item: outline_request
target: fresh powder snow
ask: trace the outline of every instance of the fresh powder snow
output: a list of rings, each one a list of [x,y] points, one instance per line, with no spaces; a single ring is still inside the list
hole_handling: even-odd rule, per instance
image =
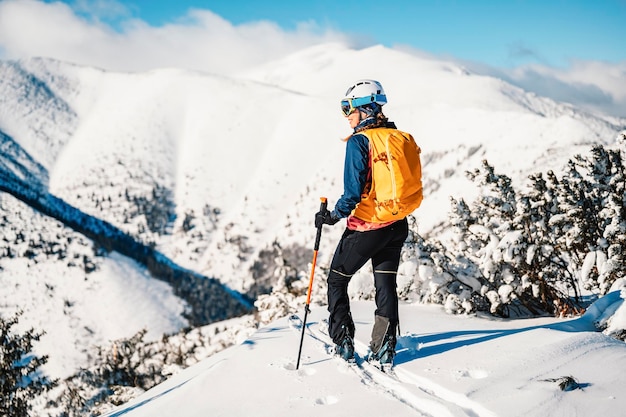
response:
[[[570,319],[538,318],[519,320],[503,320],[485,316],[455,316],[445,313],[441,306],[402,304],[400,310],[401,328],[393,376],[383,373],[370,364],[350,365],[329,353],[323,329],[327,313],[323,306],[313,306],[307,324],[300,367],[295,369],[300,332],[286,317],[261,328],[243,343],[216,354],[106,415],[110,417],[145,417],[157,415],[173,415],[184,417],[215,415],[228,416],[379,416],[383,415],[404,416],[469,417],[622,416],[626,405],[624,369],[626,365],[626,345],[595,331],[594,323],[606,310],[624,304],[617,290],[606,296],[581,317]],[[374,315],[374,302],[352,302],[356,331],[356,351],[362,357],[366,353]],[[559,381],[570,376],[576,382],[565,391],[560,388]],[[626,308],[622,308],[621,316],[626,319]]]

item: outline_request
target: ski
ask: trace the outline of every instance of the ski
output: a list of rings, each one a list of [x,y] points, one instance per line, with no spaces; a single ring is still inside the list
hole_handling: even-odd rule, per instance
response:
[[[367,346],[361,342],[355,341],[355,354],[353,360],[347,361],[336,354],[334,345],[330,339],[327,320],[322,320],[319,322],[314,322],[306,325],[305,333],[316,342],[318,346],[340,363],[344,364],[353,369],[362,379],[377,383],[381,382],[372,374],[377,373],[384,377],[390,378],[396,382],[400,382],[391,364],[387,364],[383,365],[376,361],[371,361],[368,353],[361,353],[368,350]],[[289,324],[291,328],[297,331],[302,331],[303,320],[296,314],[292,314],[288,319]]]
[[[391,376],[396,377],[396,375],[394,369],[393,364],[382,364],[376,360],[372,358],[371,358],[370,354],[367,354],[364,358],[365,362],[369,364],[383,373],[387,374]]]
[[[458,403],[456,394],[448,392],[444,389],[433,389],[433,385],[429,383],[425,384],[421,378],[408,372],[405,368],[382,365],[377,360],[370,360],[369,347],[364,343],[355,340],[355,362],[348,362],[336,354],[334,344],[329,336],[326,319],[304,324],[304,333],[307,338],[308,345],[321,349],[331,357],[341,368],[353,372],[361,383],[373,389],[397,399],[422,415],[432,415],[432,407],[442,407],[448,410],[458,410],[454,414],[446,413],[446,415],[483,415],[472,408],[468,410]],[[288,318],[290,328],[302,334],[303,323],[302,319],[295,314]],[[318,362],[319,358],[315,362],[304,364],[310,366]]]
[[[355,354],[354,363],[358,364],[360,363],[362,367],[366,365],[370,365],[380,371],[390,376],[396,377],[393,367],[393,364],[382,364],[376,360],[371,357],[371,353],[367,347],[363,344],[355,340]],[[319,325],[319,331],[328,338],[330,338],[328,331],[328,324],[327,320],[322,320]],[[359,351],[368,351],[365,354],[359,353]]]
[[[308,323],[305,330],[307,335],[315,341],[319,349],[320,348],[326,353],[347,364],[357,364],[356,360],[352,361],[346,361],[337,356],[336,354],[334,345],[328,340],[327,325],[325,320],[319,323],[318,322]],[[303,320],[296,314],[292,314],[288,319],[289,325],[291,328],[297,331],[302,331]],[[312,328],[317,324],[317,329]]]

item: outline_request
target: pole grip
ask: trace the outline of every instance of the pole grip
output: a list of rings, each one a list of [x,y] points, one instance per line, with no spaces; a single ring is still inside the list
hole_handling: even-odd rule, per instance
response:
[[[320,225],[317,229],[316,237],[315,241],[314,248],[315,251],[319,250],[320,241],[321,239],[322,225]],[[327,198],[325,197],[321,197],[320,212],[323,212],[327,210]]]

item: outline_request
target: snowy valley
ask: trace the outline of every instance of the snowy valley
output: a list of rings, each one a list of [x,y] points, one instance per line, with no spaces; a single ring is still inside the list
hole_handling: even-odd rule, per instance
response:
[[[517,391],[540,373],[545,380],[559,348],[566,357],[554,371],[570,371],[577,361],[587,370],[604,359],[604,349],[617,370],[624,362],[625,344],[594,329],[599,322],[614,336],[626,328],[621,298],[612,291],[611,302],[584,319],[531,318],[532,324],[489,316],[490,306],[467,305],[484,285],[468,273],[441,293],[449,281],[436,271],[441,265],[426,262],[428,243],[420,239],[440,239],[444,245],[455,238],[451,221],[452,201],[472,201],[485,193],[465,172],[483,169],[477,176],[488,177],[482,161],[509,177],[516,190],[528,189],[529,175],[566,172],[568,161],[576,155],[590,155],[594,145],[620,152],[625,145],[616,141],[626,128],[626,119],[590,114],[446,62],[429,60],[379,46],[356,51],[334,43],[310,48],[269,65],[251,68],[227,77],[169,68],[144,73],[115,73],[48,59],[0,62],[0,315],[24,311],[19,325],[46,331],[34,348],[37,355],[50,355],[44,369],[52,378],[66,378],[93,362],[96,347],[146,331],[146,341],[158,342],[181,331],[221,335],[195,353],[198,360],[212,357],[181,373],[193,360],[175,365],[165,374],[177,374],[164,385],[109,415],[151,415],[148,404],[158,397],[160,406],[181,411],[181,416],[219,411],[241,416],[242,409],[222,409],[219,402],[179,409],[179,397],[167,402],[171,390],[193,380],[193,390],[220,390],[200,382],[214,379],[226,392],[261,350],[260,379],[269,366],[273,380],[286,386],[306,386],[306,380],[334,377],[338,370],[345,385],[366,379],[325,359],[323,346],[311,336],[303,370],[293,371],[290,359],[298,343],[287,316],[303,309],[314,236],[313,215],[326,195],[332,206],[342,191],[343,139],[351,133],[337,103],[349,83],[361,77],[381,80],[389,98],[384,112],[403,130],[411,132],[422,150],[425,201],[414,214],[413,241],[408,245],[399,283],[407,313],[399,370],[422,391],[432,390],[437,400],[391,387],[396,382],[375,380],[375,396],[393,402],[393,409],[405,415],[585,415],[591,409],[608,416],[622,415],[626,399],[618,395],[626,381],[608,371],[604,380],[587,382],[609,405],[583,407],[584,397],[561,410],[568,398],[539,389],[553,414],[544,414],[540,406],[519,414],[505,414],[505,400],[487,383],[496,372],[503,389]],[[604,287],[581,289],[581,305],[585,306],[624,284],[613,275],[624,269],[614,265],[609,269],[612,251],[626,239],[625,225],[615,216],[616,226],[606,232],[606,247],[587,249],[569,270],[575,280],[607,279]],[[312,327],[322,323],[325,302],[324,274],[343,224],[324,229],[314,293]],[[523,364],[534,359],[519,348],[510,363],[519,373],[499,371],[488,361],[500,349],[510,350],[549,334],[536,366],[523,373]],[[347,408],[332,408],[338,397],[311,392],[300,402],[295,390],[289,407],[244,415],[292,415],[302,410],[313,413],[312,403],[341,415]],[[362,334],[365,343],[372,286],[367,269],[354,278],[350,292],[360,307]],[[461,387],[423,369],[442,370],[446,352],[454,350],[449,370]],[[459,349],[436,348],[438,322],[445,326],[449,341]],[[512,234],[484,238],[496,243],[476,256],[491,257]],[[239,357],[212,378],[202,372]],[[469,344],[462,331],[489,336]],[[513,404],[523,404],[525,393],[507,393]],[[261,382],[257,406],[271,398]],[[205,401],[196,392],[184,393],[191,403]],[[513,296],[494,288],[501,305]],[[461,352],[477,358],[476,368],[462,359]],[[119,396],[123,402],[142,390]],[[510,288],[524,277],[510,277]]]

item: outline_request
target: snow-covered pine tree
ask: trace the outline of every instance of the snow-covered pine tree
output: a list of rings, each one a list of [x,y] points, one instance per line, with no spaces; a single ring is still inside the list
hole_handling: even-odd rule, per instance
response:
[[[569,253],[573,262],[578,266],[580,277],[586,289],[605,294],[616,279],[625,276],[624,244],[626,244],[626,205],[625,184],[626,172],[620,151],[607,149],[600,145],[592,147],[589,157],[577,155],[569,161],[559,189],[560,208],[564,215],[559,222],[566,231],[558,241]]]
[[[171,376],[208,357],[231,346],[254,332],[257,323],[249,316],[237,319],[214,323],[203,327],[185,328],[176,334],[164,335],[161,339],[144,341],[146,330],[141,330],[129,338],[118,339],[104,346],[95,346],[89,349],[89,365],[59,383],[58,388],[51,393],[46,404],[46,413],[40,416],[61,417],[83,417],[100,415],[110,411],[116,406],[127,402]]]
[[[527,244],[525,260],[518,265],[518,271],[522,274],[523,294],[519,300],[532,312],[536,314],[540,311],[561,314],[568,314],[578,308],[579,294],[578,282],[575,278],[576,267],[570,263],[570,256],[561,250],[558,240],[563,232],[562,220],[564,216],[559,203],[563,199],[558,193],[560,183],[553,171],[548,171],[545,180],[541,172],[529,176],[529,191],[520,196],[517,209],[518,213],[515,222],[515,227],[522,232]],[[573,290],[574,301],[570,296]]]
[[[486,309],[480,293],[483,284],[476,278],[475,265],[461,257],[453,257],[439,240],[430,239],[426,240],[418,232],[416,219],[412,216],[408,216],[409,235],[404,245],[401,261],[398,271],[398,294],[400,299],[409,300],[416,297],[418,302],[443,304],[445,309],[451,313],[469,313]]]
[[[528,194],[518,193],[513,189],[510,178],[505,175],[496,173],[494,169],[487,161],[483,161],[482,167],[466,174],[481,188],[481,195],[470,205],[463,201],[453,200],[450,222],[456,232],[457,245],[453,249],[456,259],[465,259],[469,266],[465,270],[477,272],[473,277],[483,284],[481,294],[489,305],[489,312],[503,316],[554,313],[569,301],[568,290],[561,283],[567,276],[567,261],[555,247],[553,218],[558,214],[558,197],[554,188],[555,176],[549,172],[547,183],[540,174],[531,176],[531,190]]]
[[[88,415],[99,415],[104,411],[128,401],[141,393],[163,381],[168,377],[160,354],[154,344],[145,343],[143,339],[147,331],[143,329],[128,339],[120,339],[107,346],[96,346],[96,355],[91,359],[96,362],[92,367],[81,370],[64,381],[57,397],[50,400],[49,406],[60,409],[59,417],[80,417]]]
[[[271,291],[260,294],[254,304],[258,311],[257,318],[261,324],[266,324],[286,315],[295,312],[301,307],[305,305],[305,298],[308,290],[309,272],[302,270],[303,266],[294,266],[295,262],[289,259],[301,259],[310,257],[310,251],[297,245],[293,245],[283,249],[278,242],[274,241],[271,247],[263,250],[253,268],[253,272],[262,270],[265,281],[271,284]],[[318,302],[324,299],[325,292],[325,273],[319,264],[315,272],[314,285],[312,293],[312,302]],[[311,265],[307,265],[310,271]]]
[[[456,233],[456,246],[449,249],[455,254],[450,259],[463,259],[476,267],[474,278],[486,284],[482,292],[490,304],[490,312],[509,316],[513,307],[518,315],[548,313],[563,315],[577,312],[580,308],[581,282],[587,290],[603,294],[609,290],[616,279],[626,276],[626,266],[624,250],[626,243],[626,208],[625,169],[620,150],[608,150],[599,145],[592,148],[589,156],[578,155],[570,159],[561,178],[551,171],[547,172],[545,179],[542,174],[531,175],[528,193],[515,192],[508,177],[496,173],[486,160],[480,169],[468,173],[468,177],[481,188],[482,193],[471,205],[452,199],[450,222]]]
[[[47,362],[48,356],[39,357],[32,354],[33,342],[39,341],[43,333],[36,333],[33,328],[23,333],[16,333],[13,328],[18,323],[21,312],[17,312],[14,316],[6,319],[0,316],[0,415],[15,417],[28,417],[32,408],[31,400],[38,395],[54,387],[57,381],[51,381],[40,373],[40,367]]]
[[[456,247],[452,249],[457,259],[464,259],[467,264],[466,270],[474,273],[473,278],[482,283],[481,295],[488,304],[490,313],[505,316],[511,315],[511,307],[526,304],[519,297],[525,295],[528,284],[522,280],[523,274],[518,268],[525,261],[529,242],[515,223],[518,216],[518,199],[509,177],[496,173],[493,167],[485,160],[480,168],[467,173],[468,178],[481,187],[481,194],[470,206],[464,201],[452,200],[452,209],[450,221],[456,233]],[[524,311],[516,314],[525,314],[528,312]]]

